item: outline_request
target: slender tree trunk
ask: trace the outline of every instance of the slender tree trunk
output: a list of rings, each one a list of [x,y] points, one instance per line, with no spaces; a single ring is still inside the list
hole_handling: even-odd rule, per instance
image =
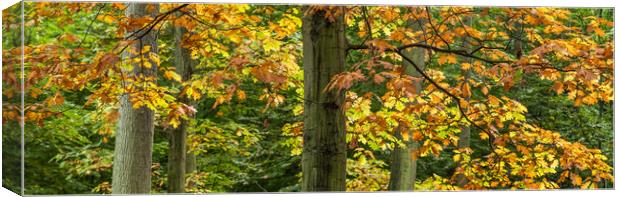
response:
[[[399,128],[396,132],[396,136],[399,140],[403,140],[405,147],[395,146],[391,154],[391,166],[390,170],[391,174],[388,188],[392,191],[413,191],[415,182],[417,175],[417,157],[414,153],[418,150],[418,143],[410,139],[403,139]],[[403,54],[410,58],[415,64],[423,70],[425,67],[425,56],[426,50],[422,48],[413,48],[408,51],[405,51]],[[405,74],[415,77],[422,77],[422,75],[415,69],[413,65],[405,61],[404,64],[405,70]],[[415,31],[419,31],[423,28],[419,25],[424,22],[424,20],[414,21],[408,21]],[[416,87],[416,91],[419,95],[422,89],[422,80],[414,83]],[[409,130],[408,136],[413,136],[412,130]]]
[[[327,19],[324,12],[322,11],[312,14],[306,14],[303,18],[303,55],[304,77],[304,133],[303,137],[304,143],[304,148],[302,156],[302,191],[344,191],[346,182],[346,151],[345,128],[345,114],[342,108],[345,98],[344,92],[330,91],[323,91],[334,75],[343,72],[345,67],[346,45],[344,30],[345,26],[343,14],[338,14],[332,23]]]
[[[461,149],[462,148],[466,148],[470,147],[471,129],[470,127],[464,125],[460,125],[460,130],[459,139],[458,143],[457,148]],[[468,179],[462,174],[458,174],[457,177],[457,185],[460,187],[464,187],[468,183]],[[463,42],[463,46],[466,51],[470,51],[471,45],[471,39],[464,38]],[[469,70],[461,70],[461,73],[464,77],[464,83],[468,83],[470,72]],[[463,23],[464,24],[471,26],[472,19],[470,15],[464,18]],[[462,58],[462,61],[465,62],[472,63],[471,58]],[[470,100],[469,98],[466,98],[466,102]],[[460,167],[460,164],[457,164],[457,167]]]
[[[191,151],[186,154],[186,162],[185,166],[186,170],[186,173],[191,173],[197,170],[196,167],[196,157],[193,151]]]
[[[471,132],[470,127],[462,125],[460,126],[461,132],[459,135],[458,147],[459,149],[463,148],[467,148],[470,147],[470,140]],[[462,174],[458,174],[460,175],[457,175],[457,184],[459,187],[463,187],[468,183],[468,179]],[[460,164],[457,164],[457,168],[460,167]]]
[[[120,99],[120,112],[119,127],[116,133],[112,185],[112,194],[144,194],[150,192],[151,180],[152,146],[154,130],[154,112],[147,107],[133,108],[129,94],[123,94]],[[131,51],[140,52],[144,46],[150,46],[150,53],[157,53],[157,44],[154,33],[149,33],[128,48],[124,55],[131,59],[138,57],[139,59],[140,54],[132,54]],[[143,17],[149,15],[153,17],[158,13],[159,5],[150,5],[156,9],[147,9],[147,4],[142,4],[130,3],[126,11],[127,16],[133,18]],[[155,76],[156,67],[154,62],[151,62],[153,66],[149,69],[142,67],[140,63],[131,62],[134,68],[133,71],[123,71],[129,77]],[[149,61],[148,53],[141,56],[145,61]],[[143,88],[136,85],[137,92]],[[129,82],[125,81],[124,84],[129,86]]]
[[[185,193],[185,175],[187,171],[186,167],[187,147],[187,142],[186,144],[188,122],[184,119],[177,128],[171,130],[169,142],[168,167],[168,193]],[[174,27],[175,49],[175,56],[176,72],[180,74],[183,81],[189,80],[192,74],[192,63],[190,50],[182,46],[184,34],[188,31],[183,27]],[[189,99],[180,96],[179,101],[185,103],[189,102]]]
[[[176,128],[171,130],[170,133],[169,143],[168,166],[168,193],[183,193],[185,184],[186,160],[186,124],[181,124]]]
[[[390,170],[391,172],[389,184],[389,190],[394,191],[413,191],[416,177],[417,169],[417,158],[411,154],[416,151],[418,144],[412,141],[404,141],[406,147],[403,148],[399,147],[395,147],[391,155],[392,164]],[[402,140],[402,135],[397,131],[396,137]]]

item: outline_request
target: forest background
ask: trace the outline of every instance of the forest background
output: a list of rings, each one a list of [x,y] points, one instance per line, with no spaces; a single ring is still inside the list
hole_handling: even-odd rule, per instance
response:
[[[203,99],[203,101],[196,101],[205,105],[201,107],[200,104],[195,109],[205,109],[203,117],[209,117],[199,123],[187,123],[200,125],[204,129],[200,131],[207,133],[217,133],[217,136],[201,136],[202,139],[193,139],[193,140],[201,140],[198,146],[202,146],[203,150],[198,150],[211,156],[200,159],[205,159],[199,162],[199,165],[208,167],[202,170],[197,170],[204,174],[189,175],[190,179],[206,179],[206,180],[194,181],[202,183],[202,188],[199,185],[195,191],[240,191],[232,188],[244,188],[252,191],[298,191],[300,186],[291,186],[292,190],[282,189],[282,183],[296,183],[300,176],[300,145],[299,142],[301,129],[293,122],[290,121],[300,117],[300,104],[304,102],[302,94],[300,93],[299,89],[303,89],[301,76],[295,76],[299,71],[292,67],[284,69],[285,73],[280,75],[271,75],[274,68],[261,64],[258,68],[268,69],[268,72],[263,72],[260,69],[250,69],[242,76],[233,76],[237,78],[252,77],[252,80],[245,83],[232,83],[233,85],[239,85],[239,91],[236,90],[229,92],[232,85],[226,83],[221,90],[200,90],[200,98],[194,100]],[[555,77],[554,75],[559,74],[561,79],[565,79],[566,75],[577,74],[577,71],[562,72],[549,71],[557,68],[539,69],[548,73],[539,72],[539,76],[528,79],[524,76],[528,75],[519,74],[518,68],[516,71],[499,71],[499,75],[506,75],[505,72],[517,72],[508,75],[514,81],[520,81],[522,84],[540,84],[540,85],[510,87],[515,84],[508,85],[508,89],[505,82],[498,84],[499,87],[488,87],[486,91],[482,87],[479,92],[470,87],[477,83],[480,84],[480,81],[470,80],[472,85],[468,83],[459,83],[459,77],[466,76],[462,70],[469,71],[470,69],[460,69],[463,68],[462,58],[475,58],[464,56],[457,51],[456,55],[433,53],[427,57],[429,62],[424,64],[428,64],[429,70],[433,68],[452,68],[439,72],[444,72],[448,79],[440,74],[436,76],[429,76],[433,81],[446,80],[446,85],[439,87],[449,87],[449,89],[442,95],[440,88],[432,84],[422,84],[428,92],[438,91],[437,97],[447,103],[442,103],[447,109],[455,110],[434,121],[441,122],[449,119],[460,119],[460,122],[455,122],[455,126],[447,126],[445,133],[439,135],[445,135],[445,136],[433,137],[433,132],[422,133],[422,139],[431,139],[422,141],[418,135],[417,140],[414,134],[409,136],[427,146],[427,154],[420,158],[416,163],[418,163],[418,171],[416,180],[419,182],[420,189],[449,189],[455,185],[459,185],[451,182],[449,179],[458,180],[458,177],[452,174],[458,163],[465,155],[457,157],[459,150],[452,149],[450,143],[458,147],[458,141],[453,138],[459,136],[462,125],[470,124],[471,127],[477,127],[478,124],[471,124],[472,122],[458,118],[462,115],[458,110],[459,104],[451,101],[450,94],[453,94],[460,98],[469,98],[468,102],[475,103],[475,99],[481,99],[482,102],[496,103],[500,104],[523,104],[528,109],[527,113],[525,111],[510,111],[510,116],[516,116],[516,117],[504,117],[504,120],[499,121],[502,123],[494,123],[489,125],[496,127],[497,124],[503,124],[503,122],[511,122],[506,124],[512,124],[519,121],[511,121],[521,119],[529,119],[545,118],[546,119],[534,120],[534,123],[546,129],[563,132],[562,131],[571,132],[571,133],[565,133],[562,137],[568,137],[570,142],[574,141],[586,144],[586,147],[600,149],[607,158],[613,158],[613,142],[611,137],[613,132],[611,118],[614,111],[610,102],[604,102],[610,100],[603,95],[613,95],[613,93],[604,92],[609,90],[600,89],[599,87],[609,85],[605,83],[613,80],[613,61],[611,65],[611,73],[605,70],[593,72],[592,74],[608,75],[606,77],[597,78],[596,88],[583,90],[588,93],[596,92],[596,96],[579,98],[581,96],[594,94],[585,94],[574,97],[568,96],[570,94],[569,84],[558,85],[557,82],[549,84],[550,79]],[[41,184],[37,184],[35,179],[29,179],[36,182],[28,184],[34,186],[33,192],[41,193],[60,193],[68,191],[61,191],[68,185],[63,183],[63,181],[72,180],[75,181],[75,184],[69,184],[78,188],[86,182],[86,185],[83,188],[89,188],[88,191],[83,189],[70,190],[72,192],[104,192],[110,189],[100,182],[92,177],[112,176],[104,173],[111,173],[109,164],[111,155],[112,143],[107,143],[113,137],[104,134],[111,134],[109,130],[115,130],[111,124],[97,123],[96,118],[90,120],[94,122],[83,121],[71,121],[72,118],[84,117],[88,119],[86,115],[90,113],[86,110],[76,110],[75,104],[70,101],[71,94],[77,100],[83,99],[88,93],[82,92],[82,94],[65,90],[59,94],[56,94],[66,87],[56,87],[55,89],[44,89],[46,91],[40,93],[32,98],[33,104],[45,104],[41,109],[53,112],[62,112],[61,116],[49,116],[42,115],[42,118],[33,117],[33,128],[41,128],[43,131],[34,135],[46,135],[45,138],[41,136],[31,136],[31,139],[45,139],[41,142],[29,142],[34,144],[39,143],[38,146],[51,143],[52,147],[56,147],[58,152],[42,150],[49,150],[48,147],[43,147],[38,153],[43,153],[44,155],[32,155],[33,161],[36,161],[38,156],[41,172],[52,173],[50,177],[64,176],[66,180],[59,180],[58,188],[62,188],[62,190],[49,189],[47,185],[45,187],[35,185],[42,185],[51,179],[40,180]],[[355,98],[354,96],[358,96],[358,111],[352,111],[347,117],[352,119],[353,126],[366,127],[364,120],[359,120],[359,118],[365,118],[355,112],[366,115],[374,113],[378,118],[391,119],[384,114],[391,114],[405,111],[405,108],[410,107],[411,105],[405,105],[406,102],[391,101],[394,102],[383,107],[375,105],[377,101],[384,103],[389,100],[389,86],[384,85],[396,82],[395,80],[408,80],[404,78],[393,77],[400,72],[401,74],[407,71],[405,69],[398,70],[398,67],[405,67],[401,65],[406,63],[406,60],[390,56],[377,58],[378,63],[387,71],[382,71],[380,74],[370,73],[372,70],[370,69],[349,70],[344,72],[349,75],[339,75],[340,77],[334,77],[334,81],[338,81],[338,83],[329,83],[331,88],[337,92],[353,89],[348,92],[357,92],[361,94],[350,96],[348,98]],[[394,138],[398,138],[396,134],[401,132],[371,133],[360,132],[359,134],[349,135],[347,143],[352,150],[348,154],[347,190],[356,190],[372,191],[372,190],[386,190],[391,181],[389,176],[385,176],[391,169],[391,158],[389,158],[390,153],[394,152]],[[361,59],[372,59],[368,58],[371,55],[381,56],[391,51],[392,47],[400,47],[407,44],[399,43],[399,38],[381,28],[371,28],[378,32],[377,35],[365,34],[363,32],[366,31],[365,21],[370,21],[364,18],[364,12],[385,12],[382,8],[367,8],[366,11],[361,6],[352,10],[358,14],[352,19],[361,21],[350,26],[355,30],[352,34],[347,35],[353,43],[363,43],[352,48],[362,51],[358,56],[361,56]],[[301,40],[300,34],[296,38],[295,31],[301,29],[301,24],[295,22],[295,17],[289,17],[287,15],[303,14],[300,7],[296,14],[293,8],[282,6],[280,9],[273,9],[272,12],[281,13],[278,17],[280,18],[272,19],[280,22],[274,26],[269,26],[269,28],[280,28],[282,32],[273,31],[273,29],[263,29],[275,33],[259,41],[264,44],[259,49],[267,52],[280,53],[279,54],[296,54],[290,51],[283,51],[280,50],[294,50],[296,48],[301,49],[298,45]],[[153,174],[154,191],[164,191],[166,184],[166,161],[169,158],[166,152],[169,145],[168,138],[163,131],[155,131],[155,142],[153,143],[153,160],[155,164],[159,163],[159,169],[156,165]],[[582,27],[584,35],[597,34],[601,38],[592,37],[594,43],[600,43],[600,46],[604,48],[607,41],[613,40],[612,28],[604,20],[611,20],[610,13],[602,11],[599,13],[595,10],[584,9],[581,14],[594,15],[602,19],[593,19],[598,24],[593,29],[591,21],[586,21]],[[501,138],[493,135],[501,136],[500,133],[487,134],[484,131],[492,127],[489,126],[488,122],[491,120],[486,120],[488,128],[474,128],[471,149],[474,149],[475,152],[496,152],[496,150],[504,151],[503,149],[488,145],[493,143],[483,144],[484,139]],[[73,28],[70,25],[62,26],[67,29],[57,30],[48,34],[47,39],[44,35],[35,39],[40,39],[38,42],[43,43],[59,38],[58,32],[66,32],[67,29],[77,31],[61,35],[67,40],[58,39],[60,42],[65,41],[66,43],[59,43],[60,46],[67,47],[67,46],[75,47],[76,42],[71,42],[71,35],[75,34],[79,42],[81,36],[80,32],[86,31],[76,27]],[[163,82],[164,86],[170,86],[174,88],[176,82],[180,83],[187,81],[174,74],[173,72],[167,72],[173,70],[178,71],[178,69],[173,69],[173,58],[168,59],[168,65],[160,66],[160,76],[165,77],[157,82]],[[98,16],[92,9],[97,9],[95,5],[87,8],[90,10],[83,13],[85,17],[80,17],[86,21],[80,22],[82,25],[91,21],[88,16],[96,18],[96,23],[106,28],[106,24],[114,24],[107,20],[114,20],[112,19]],[[495,48],[504,48],[505,59],[516,59],[518,53],[515,52],[513,46],[508,47],[513,42],[509,38],[493,43]],[[442,32],[432,37],[435,41],[426,42],[435,43],[436,46],[450,48],[450,45],[463,48],[463,41],[454,43],[442,44],[442,39],[449,39],[442,36],[443,35],[453,34],[454,37],[458,32]],[[584,180],[580,180],[581,177],[587,178],[589,174],[578,173],[565,175],[570,179],[561,187],[583,187]],[[166,39],[165,28],[161,31],[160,37],[157,42],[165,42],[159,46],[160,54],[166,54],[166,48],[161,46],[169,46],[168,53],[173,54],[174,46],[172,33],[168,34],[168,41],[161,41],[161,39]],[[552,20],[547,21],[541,14],[540,19],[536,18],[538,21],[529,21],[533,23],[530,25],[565,25],[571,27],[561,22],[565,22],[561,18],[558,21],[561,23],[557,24]],[[442,9],[433,10],[434,8],[429,9],[433,16],[437,16],[436,19],[431,17],[431,23],[436,21],[441,29],[441,14],[451,13]],[[544,176],[538,176],[536,180],[541,182],[543,186],[542,178],[556,179],[553,182],[563,176],[561,174],[558,177],[552,177],[557,172],[543,172]],[[539,41],[531,46],[526,45],[523,48],[528,54],[545,42]],[[92,42],[106,43],[105,35],[98,40],[96,34],[88,34]],[[420,94],[416,90],[407,89],[407,88],[396,89],[410,96]],[[384,97],[373,101],[374,98],[364,98],[361,93],[373,93]],[[256,167],[256,166],[275,166],[275,164],[291,166],[287,172],[283,170],[287,167],[273,169],[268,167]],[[386,15],[378,16],[370,14],[366,15],[376,17],[377,25],[381,25],[386,19],[380,17],[390,17]],[[489,66],[490,69],[493,65],[493,62],[484,65],[475,65],[475,61],[463,67],[471,67],[472,73],[476,72],[472,66]],[[399,125],[394,123],[387,124],[387,129],[385,125],[378,125],[387,131],[401,129],[389,125]],[[568,38],[550,36],[543,33],[541,39],[557,39],[558,40],[568,39]],[[208,137],[215,137],[222,140],[226,145],[222,146],[222,144],[208,144],[214,141]],[[264,160],[264,155],[280,155],[275,161]],[[610,172],[604,165],[590,167],[604,172]],[[75,9],[79,9],[80,5],[72,8],[69,5],[65,13],[74,13]],[[485,52],[484,49],[477,51],[481,56],[492,56],[491,52]],[[494,181],[486,181],[489,186],[485,186],[483,180],[478,187],[483,187],[491,188]],[[171,117],[162,123],[175,124],[175,120],[180,120]],[[162,13],[175,8],[172,4],[167,7],[162,7]],[[579,149],[594,155],[596,158],[601,158],[596,151],[590,153],[588,149]],[[246,169],[255,169],[255,171],[275,170],[276,172],[249,172]],[[269,58],[282,58],[282,57],[256,57],[255,61],[264,60]],[[433,188],[436,183],[443,183],[446,188]],[[573,54],[565,55],[580,61],[585,61]],[[574,119],[583,120],[583,125],[577,125],[572,120]],[[154,111],[161,110],[168,110],[163,107],[164,104],[159,104],[162,109],[153,106]],[[62,135],[44,132],[47,130],[62,132]],[[101,110],[100,112],[106,110],[113,111],[104,107],[100,109],[92,108],[91,111]],[[504,180],[512,185],[514,182],[512,177],[508,176],[508,180]],[[605,181],[596,184],[601,184],[596,186],[609,187]],[[561,65],[560,69],[571,69],[570,65]],[[535,144],[527,144],[524,148],[536,148]],[[587,61],[599,60],[600,57],[589,57]],[[397,25],[388,31],[394,31],[403,27]],[[205,73],[221,71],[214,67]],[[508,131],[501,131],[506,133],[507,138],[518,133],[513,134]],[[223,173],[218,169],[232,169],[230,172]],[[248,118],[247,122],[240,124],[238,120]],[[458,28],[459,24],[446,24],[446,29],[451,25]],[[502,184],[502,178],[493,177],[499,179],[496,181],[498,185]],[[268,152],[260,154],[260,151],[280,151],[279,153]],[[84,165],[75,165],[75,163],[63,163],[68,160]],[[577,76],[590,77],[588,72]],[[503,15],[502,10],[491,14]],[[62,128],[44,128],[51,126],[62,126]],[[53,124],[46,124],[45,121],[57,121]],[[293,46],[289,48],[279,46],[289,44]],[[75,172],[75,174],[67,176],[65,172]],[[383,84],[388,90],[379,90]],[[611,164],[613,160],[605,160],[604,163]],[[499,80],[493,81],[492,76],[488,76],[492,82],[497,83]],[[292,58],[301,61],[300,55]],[[91,142],[96,141],[100,144],[93,146]],[[424,6],[421,13],[417,13],[423,15],[426,9]],[[409,78],[411,84],[417,78]],[[230,155],[238,155],[239,158],[231,158]],[[250,166],[250,167],[241,169],[240,165]],[[44,60],[59,62],[67,60]],[[167,94],[174,91],[161,90]],[[372,174],[384,175],[384,176],[367,176]],[[298,62],[290,62],[290,65],[297,65]],[[489,30],[478,30],[477,28],[473,28],[484,33]],[[511,98],[518,100],[518,103],[512,102]],[[247,109],[239,111],[241,105]],[[368,141],[358,143],[361,138]],[[82,144],[77,150],[74,145]],[[234,37],[227,42],[234,43]],[[226,61],[226,58],[221,58],[217,61]],[[72,130],[66,128],[82,128],[82,129]],[[293,29],[286,29],[286,27],[295,26]],[[52,17],[63,17],[59,15],[51,15]],[[97,58],[97,54],[93,53],[91,56]],[[50,26],[43,26],[41,28],[48,29]],[[57,22],[66,22],[56,18]],[[7,89],[3,87],[3,96]],[[68,123],[86,125],[68,125]],[[37,162],[28,162],[36,166]],[[221,158],[218,158],[218,154],[211,155],[214,153],[219,153]],[[281,42],[275,46],[268,45]],[[595,30],[603,31],[602,35]],[[463,19],[466,19],[468,15],[463,15]],[[386,64],[394,64],[389,68]],[[553,163],[553,159],[549,159],[549,163]],[[227,166],[219,166],[229,162]],[[428,118],[424,121],[433,122]],[[286,39],[285,40],[278,40],[279,37]],[[286,81],[281,77],[286,75]],[[368,84],[361,83],[354,80],[358,80]],[[433,98],[430,96],[428,98],[431,102]],[[364,104],[371,109],[365,109]],[[522,150],[507,150],[516,152]],[[261,177],[251,177],[260,174]],[[243,186],[235,186],[235,184],[242,184]],[[200,114],[202,110],[197,110],[197,113]],[[508,107],[515,110],[515,106]],[[86,141],[78,142],[82,138]],[[549,183],[549,187],[553,187],[553,184]],[[3,20],[3,29],[6,24]],[[89,60],[80,60],[87,63]],[[537,115],[531,115],[537,112],[540,113]],[[64,143],[77,143],[68,145]],[[424,182],[426,181],[426,188],[424,188]],[[290,22],[289,26],[283,25]],[[572,35],[577,37],[582,34]],[[296,51],[296,53],[301,54],[301,51]],[[38,82],[34,77],[33,82]],[[550,114],[541,115],[542,113],[550,113]],[[40,124],[35,124],[38,119]],[[525,183],[522,188],[527,188]],[[234,9],[240,9],[232,5]],[[570,80],[562,80],[564,83]],[[243,84],[249,87],[243,88]],[[505,99],[499,95],[505,95]],[[3,113],[11,113],[4,110]],[[50,158],[56,158],[50,162]],[[606,180],[604,174],[602,180]],[[93,183],[83,180],[91,180]],[[593,184],[585,184],[589,187]],[[109,11],[114,12],[112,7]],[[373,27],[375,24],[367,25]],[[201,60],[201,61],[212,61],[212,60]],[[468,32],[461,32],[461,35]],[[3,61],[10,61],[3,58]],[[281,114],[288,114],[288,117]],[[199,114],[192,117],[199,117]],[[298,174],[292,177],[291,174]],[[480,27],[490,27],[482,25]],[[88,40],[84,44],[89,44]],[[170,84],[166,84],[168,79]],[[260,90],[255,93],[250,92]],[[596,103],[590,99],[595,99]],[[511,155],[508,151],[506,155]],[[105,159],[107,153],[108,160]],[[490,162],[490,161],[480,161],[480,162]],[[100,190],[95,190],[94,188],[99,188]],[[52,26],[61,26],[57,24]],[[415,37],[415,35],[406,35]],[[391,42],[384,43],[387,40]],[[597,47],[599,44],[591,47]],[[223,54],[216,55],[227,56]],[[600,69],[597,67],[591,69]],[[167,102],[173,99],[163,101]],[[366,131],[361,129],[357,131]],[[599,26],[598,23],[604,24]],[[361,122],[362,124],[354,125]],[[387,10],[391,8],[383,8]],[[199,86],[195,88],[205,87]],[[329,13],[329,10],[324,12]],[[364,50],[367,50],[367,55]],[[525,69],[525,66],[520,69]],[[455,73],[451,76],[450,73]],[[188,87],[191,87],[191,82]],[[241,8],[241,9],[248,9],[248,8]],[[565,118],[558,118],[564,116]],[[521,143],[528,143],[528,142],[521,142]],[[592,173],[591,171],[585,173]],[[329,21],[329,17],[326,18]],[[578,90],[574,94],[577,94]],[[56,171],[56,175],[53,174]]]

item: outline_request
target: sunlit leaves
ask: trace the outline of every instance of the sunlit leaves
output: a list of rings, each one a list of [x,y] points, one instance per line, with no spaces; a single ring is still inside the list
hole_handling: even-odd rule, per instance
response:
[[[164,76],[165,78],[179,82],[181,81],[181,76],[176,73],[177,72],[171,71],[166,71],[164,74]]]
[[[26,102],[25,122],[41,124],[52,117],[62,116],[58,110],[75,101],[66,93],[78,90],[84,94],[84,105],[104,112],[99,119],[106,122],[97,132],[105,144],[114,131],[119,98],[126,95],[135,108],[147,108],[156,112],[157,126],[176,127],[199,111],[213,110],[216,118],[227,117],[227,112],[220,109],[236,101],[251,104],[252,98],[265,104],[262,112],[286,105],[290,99],[299,103],[303,100],[301,60],[300,15],[320,13],[330,21],[344,13],[347,21],[346,33],[351,45],[361,50],[347,50],[347,71],[332,78],[324,91],[346,92],[347,144],[358,154],[349,161],[349,174],[354,176],[347,181],[349,190],[384,190],[387,179],[384,163],[372,155],[372,151],[387,151],[406,142],[418,142],[420,146],[414,157],[438,157],[457,146],[462,126],[472,128],[472,138],[481,141],[475,155],[472,150],[457,150],[447,157],[460,164],[453,175],[464,175],[470,182],[463,188],[453,187],[454,181],[445,177],[433,176],[416,185],[426,190],[511,188],[539,189],[568,187],[594,188],[602,181],[612,181],[611,168],[601,152],[564,139],[558,134],[531,124],[526,107],[506,94],[530,87],[524,77],[534,76],[547,82],[549,91],[569,99],[576,107],[613,101],[613,22],[596,16],[565,8],[517,8],[420,7],[368,6],[364,7],[312,6],[303,14],[299,7],[278,8],[273,6],[236,4],[232,5],[192,4],[183,9],[181,14],[170,15],[153,27],[163,42],[169,28],[183,27],[189,30],[179,47],[188,49],[196,65],[192,76],[179,75],[171,63],[169,43],[162,43],[157,54],[148,44],[139,49],[128,47],[139,42],[124,38],[125,34],[153,24],[154,17],[128,18],[122,14],[123,4],[113,3],[96,16],[97,6],[66,5],[67,12],[84,12],[86,16],[92,16],[96,35],[80,36],[74,32],[55,35],[52,42],[24,47],[26,66]],[[229,145],[252,144],[258,139],[242,125],[191,122],[197,133],[191,135],[191,150],[207,151],[211,148],[225,148]],[[292,155],[300,155],[303,126],[300,122],[288,122],[282,130],[288,138],[283,144],[292,149]],[[19,71],[3,67],[3,96],[14,100],[19,93]],[[395,53],[401,46],[417,44],[405,50],[426,60],[419,68],[426,76],[408,74],[405,60]],[[49,10],[58,4],[40,3],[33,15],[64,20],[62,13]],[[19,65],[21,49],[5,49],[3,65]],[[14,105],[3,105],[3,118],[14,120],[19,118],[19,108]],[[303,105],[299,104],[290,110],[296,117],[304,114]],[[162,11],[175,9],[179,4],[161,4]],[[27,28],[43,22],[39,19],[26,22]],[[204,108],[191,107],[190,102],[205,104]],[[192,179],[198,180],[206,174],[192,174]],[[7,29],[16,29],[15,24],[9,24]],[[146,69],[154,73],[139,74]],[[108,188],[103,183],[98,191]],[[518,54],[516,44],[521,45]]]
[[[439,64],[448,64],[446,63],[452,64],[457,63],[457,60],[456,55],[452,54],[448,54],[450,55],[440,55],[438,61]]]
[[[366,152],[356,152],[353,159],[347,159],[347,174],[353,178],[346,179],[346,187],[347,191],[384,191],[388,188],[389,176],[388,170],[385,169],[386,164],[382,160],[378,160],[368,151]]]

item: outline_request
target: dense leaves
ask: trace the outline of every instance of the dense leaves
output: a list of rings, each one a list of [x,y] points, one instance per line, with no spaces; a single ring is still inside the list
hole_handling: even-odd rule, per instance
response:
[[[117,127],[120,94],[128,94],[134,108],[147,107],[156,113],[156,132],[153,156],[153,192],[166,191],[167,132],[188,121],[188,151],[196,157],[196,170],[186,175],[187,192],[277,191],[299,191],[303,126],[304,109],[301,16],[322,12],[329,22],[339,15],[345,15],[348,44],[346,71],[335,76],[323,91],[346,92],[347,190],[352,191],[373,191],[388,190],[390,150],[412,140],[420,145],[411,155],[418,160],[417,190],[497,189],[613,188],[612,133],[614,63],[613,24],[610,9],[429,7],[363,6],[308,6],[308,10],[298,6],[195,4],[160,4],[160,14],[154,17],[128,18],[123,14],[126,5],[118,3],[65,3],[27,2],[25,6],[25,48],[19,47],[20,11],[16,6],[3,11],[3,144],[16,144],[20,121],[24,120],[26,131],[26,193],[31,194],[76,193],[110,193],[114,133]],[[174,68],[174,47],[187,48],[196,64],[191,76],[184,77]],[[153,53],[147,44],[136,50],[129,46],[149,32],[158,32],[158,53]],[[415,64],[408,54],[414,49],[424,49],[425,68]],[[180,46],[175,46],[172,33],[174,26],[189,29]],[[463,126],[471,129],[471,146],[458,148]],[[12,178],[17,168],[15,159],[3,159],[3,172]],[[14,155],[19,147],[6,145],[2,155]],[[155,75],[134,74],[134,69],[152,69]],[[24,92],[24,117],[20,115],[20,94]],[[3,179],[8,188],[17,186],[16,179]],[[24,61],[24,84],[20,82],[22,57]],[[458,177],[465,177],[466,185],[457,184]],[[420,76],[407,74],[408,69],[417,71]],[[125,57],[122,52],[130,52],[134,58]]]

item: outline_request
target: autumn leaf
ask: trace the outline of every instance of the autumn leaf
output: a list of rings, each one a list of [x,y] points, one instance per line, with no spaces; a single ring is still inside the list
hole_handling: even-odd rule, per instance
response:
[[[383,83],[381,82],[385,81],[385,78],[383,77],[379,74],[375,74],[373,78],[374,82],[378,84]]]
[[[488,101],[490,105],[495,107],[499,106],[501,101],[496,97],[491,95],[488,96]]]
[[[244,100],[246,99],[246,95],[244,91],[240,90],[238,90],[236,91],[237,97],[239,100]]]
[[[176,73],[176,72],[168,70],[169,71],[165,71],[164,76],[167,79],[173,80],[179,82],[181,82],[181,76]]]
[[[462,63],[461,65],[461,69],[464,70],[469,70],[470,69],[472,65],[469,63]]]
[[[570,177],[571,179],[571,183],[576,186],[580,186],[582,183],[582,178],[578,175],[579,174],[571,173]]]
[[[47,103],[49,106],[53,106],[62,105],[64,102],[64,97],[59,93],[61,92],[56,92],[54,96],[49,98]]]
[[[444,55],[440,55],[439,58],[438,63],[440,64],[444,64],[448,63],[452,64],[457,63],[457,59],[456,55],[452,54],[445,55],[444,53]]]
[[[263,49],[267,52],[271,52],[279,50],[282,43],[280,41],[273,39],[268,39],[263,42]]]
[[[487,140],[489,137],[489,135],[485,132],[481,132],[479,133],[480,139],[484,140]]]
[[[484,95],[488,95],[489,91],[487,87],[485,86],[484,85],[481,89],[481,90]]]
[[[97,17],[97,19],[105,22],[106,23],[111,24],[116,22],[116,18],[110,15],[101,15]]]
[[[468,83],[464,83],[466,84],[463,84],[462,89],[462,93],[463,97],[467,98],[471,97],[471,91],[470,87]]]

